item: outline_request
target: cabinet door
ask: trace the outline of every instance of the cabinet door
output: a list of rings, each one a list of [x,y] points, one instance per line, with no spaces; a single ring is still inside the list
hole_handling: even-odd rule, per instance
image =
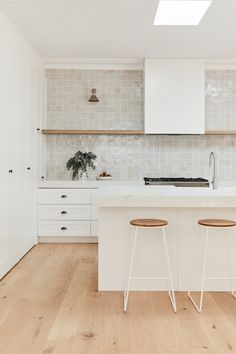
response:
[[[90,190],[88,189],[39,189],[39,204],[57,204],[66,205],[79,204],[77,205],[84,204],[90,204],[91,197],[90,196]]]
[[[19,156],[19,136],[18,132],[19,128],[19,70],[18,71],[19,63],[19,56],[15,47],[8,46],[7,51],[7,77],[6,100],[6,152],[7,174],[8,174],[7,183],[6,218],[7,246],[7,254],[10,260],[11,259],[17,258],[20,248],[20,237],[18,237],[19,225],[20,216],[18,212],[20,211],[19,206],[19,163],[20,165]]]
[[[58,237],[73,236],[77,237],[82,236],[82,237],[87,236],[85,237],[90,236],[90,221],[64,221],[58,222],[60,221],[39,221],[38,226],[38,230],[39,236],[53,237],[56,236]]]
[[[44,220],[65,221],[63,220],[72,221],[84,220],[90,221],[91,217],[90,214],[90,205],[39,205],[38,210],[38,220]]]
[[[18,62],[16,52],[13,48],[9,48],[9,40],[3,24],[0,20],[0,49],[1,53],[0,58],[0,108],[1,122],[0,145],[0,186],[2,205],[0,208],[0,278],[11,269],[19,259],[19,247],[20,241],[16,238],[17,233],[18,215],[17,216],[18,196],[17,194],[18,168],[17,131],[18,127],[18,106],[19,104],[17,94],[18,90],[17,86],[18,76],[17,70]]]
[[[27,143],[24,164],[24,171],[26,203],[26,214],[28,218],[28,225],[25,243],[29,243],[32,242],[32,238],[33,236],[36,243],[37,227],[37,190],[36,186],[37,162],[37,141],[39,137],[37,131],[38,118],[40,110],[39,104],[40,86],[40,79],[38,71],[33,67],[29,67],[29,90],[28,94],[29,108],[27,117],[26,128],[26,139]]]
[[[97,236],[95,237],[99,236],[99,221],[93,221],[95,220],[91,221],[91,236],[94,236],[92,237]]]
[[[22,248],[26,249],[36,242],[37,228],[37,217],[36,213],[37,207],[36,176],[36,131],[37,101],[38,89],[37,91],[38,81],[33,68],[29,66],[27,67],[22,63],[20,70],[20,81],[19,85],[21,89],[19,91],[20,99],[19,120],[20,118],[19,133],[19,148],[18,146],[20,166],[19,167],[19,173],[20,187],[18,192],[19,196],[20,209],[19,212],[20,218],[18,231],[20,234]]]
[[[37,68],[41,68],[40,61],[13,26],[7,22],[6,18],[0,13],[0,111],[1,121],[0,144],[0,194],[2,203],[0,209],[0,278],[5,275],[36,242],[37,230],[36,231],[37,223],[36,215],[37,211],[36,200],[36,185],[35,176],[28,174],[31,170],[27,169],[36,159],[35,151],[33,144],[32,132],[36,117],[36,112],[38,109],[36,101],[39,90],[36,89],[38,85],[38,78],[32,78],[32,72]]]
[[[6,74],[7,62],[7,53],[5,49],[1,47],[0,64],[0,115],[1,119],[0,140],[0,195],[1,199],[0,210],[0,278],[4,275],[7,270],[7,265],[6,267],[7,260],[6,245],[7,241],[6,228],[6,205],[7,201],[6,197],[7,181],[7,176],[6,153],[6,115],[6,80],[7,72]],[[3,33],[1,30],[1,23],[0,25],[0,41],[2,41]]]
[[[203,134],[205,130],[205,124],[204,119],[205,109],[204,96],[205,98],[204,61],[199,59],[145,59],[145,134]]]
[[[28,214],[28,200],[27,179],[26,168],[28,161],[28,143],[29,145],[28,122],[30,113],[29,110],[29,102],[28,100],[30,88],[29,85],[29,71],[22,62],[19,69],[20,80],[19,81],[19,94],[20,102],[19,113],[19,120],[20,122],[18,131],[19,139],[19,144],[18,148],[19,156],[19,183],[20,187],[18,191],[19,199],[19,203],[20,207],[18,212],[19,218],[19,223],[18,232],[22,242],[22,246],[27,238],[27,230],[29,225],[30,217]]]

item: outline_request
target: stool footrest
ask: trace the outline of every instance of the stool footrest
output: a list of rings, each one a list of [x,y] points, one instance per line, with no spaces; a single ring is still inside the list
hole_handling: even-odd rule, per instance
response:
[[[208,280],[236,280],[236,277],[206,277],[203,279]]]
[[[132,280],[146,280],[144,279],[149,280],[169,280],[172,278],[166,277],[131,277]]]

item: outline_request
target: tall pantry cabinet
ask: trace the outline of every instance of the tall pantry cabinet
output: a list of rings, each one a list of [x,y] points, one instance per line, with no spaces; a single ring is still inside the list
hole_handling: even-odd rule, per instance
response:
[[[37,241],[37,191],[36,187],[37,175],[37,146],[39,138],[37,129],[40,125],[40,120],[43,109],[43,95],[44,75],[41,60],[20,34],[1,12],[0,15],[0,117],[1,121],[0,138],[0,194],[1,198],[0,209],[0,278],[6,274],[24,255]]]

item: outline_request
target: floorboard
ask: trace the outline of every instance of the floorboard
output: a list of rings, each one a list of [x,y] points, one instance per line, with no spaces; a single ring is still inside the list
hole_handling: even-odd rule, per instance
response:
[[[123,294],[119,292],[97,292],[97,244],[40,244],[33,248],[9,274],[0,281],[0,354],[197,354],[201,353],[214,354],[236,353],[236,301],[229,293],[206,293],[203,314],[197,313],[188,299],[186,293],[177,293],[177,300],[178,310],[177,314],[173,313],[167,294],[163,292],[133,292],[130,296],[128,312],[123,314]]]

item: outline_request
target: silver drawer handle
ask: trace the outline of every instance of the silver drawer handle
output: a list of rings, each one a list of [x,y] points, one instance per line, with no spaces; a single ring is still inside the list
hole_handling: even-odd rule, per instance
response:
[[[66,231],[67,229],[67,227],[61,227],[62,232],[63,231]]]
[[[61,198],[67,198],[67,195],[61,195]]]
[[[61,214],[67,214],[67,212],[65,211],[61,211]]]

